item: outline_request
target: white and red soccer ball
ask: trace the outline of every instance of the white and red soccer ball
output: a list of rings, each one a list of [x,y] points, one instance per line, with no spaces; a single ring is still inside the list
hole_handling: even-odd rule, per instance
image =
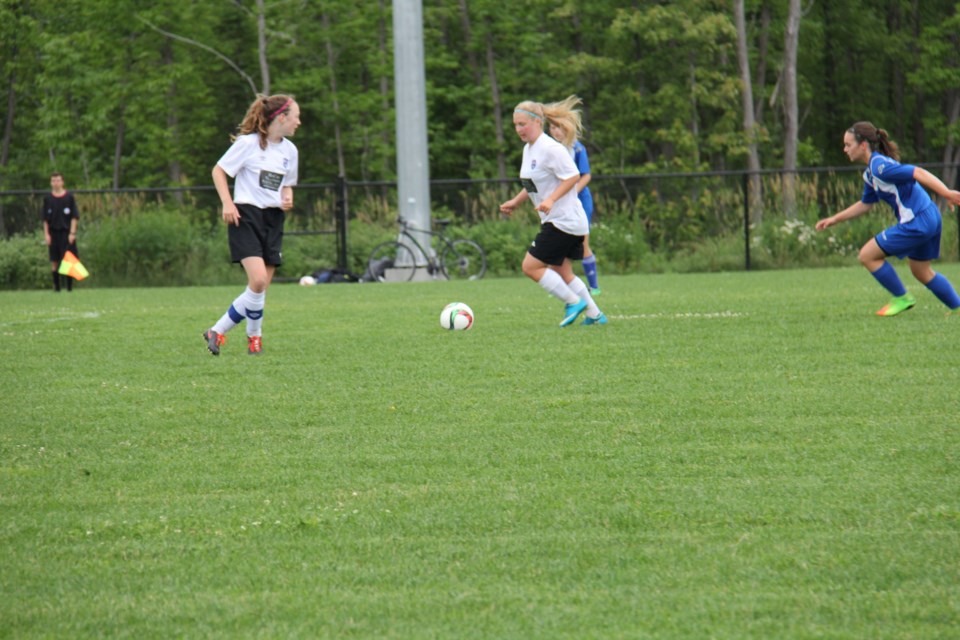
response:
[[[440,324],[443,329],[452,330],[469,330],[473,325],[475,316],[473,311],[467,304],[460,302],[454,302],[445,306],[440,315]]]

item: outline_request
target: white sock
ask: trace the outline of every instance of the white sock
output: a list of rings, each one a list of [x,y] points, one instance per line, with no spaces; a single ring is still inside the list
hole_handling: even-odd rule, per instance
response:
[[[248,336],[260,336],[262,332],[263,313],[265,304],[265,292],[255,293],[248,288],[244,293],[245,301],[245,314],[247,321],[246,332]]]
[[[265,292],[255,293],[247,287],[241,295],[237,297],[227,311],[211,329],[217,333],[224,334],[246,319],[248,324],[248,335],[259,335],[263,311]],[[250,325],[252,321],[256,323],[257,334],[250,333]]]
[[[538,284],[547,292],[568,304],[576,304],[579,300],[579,296],[570,289],[559,274],[551,269],[546,269]]]
[[[571,291],[587,302],[586,315],[592,318],[597,318],[601,313],[598,307],[589,292],[589,290],[580,278],[574,277],[567,285]]]

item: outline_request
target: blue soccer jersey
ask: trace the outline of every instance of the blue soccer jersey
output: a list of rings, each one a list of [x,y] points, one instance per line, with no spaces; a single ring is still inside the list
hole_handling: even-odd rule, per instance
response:
[[[589,161],[585,146],[579,140],[574,142],[573,151],[573,157],[576,165],[581,176],[591,173]],[[591,192],[587,186],[577,194],[584,208],[589,222],[592,218],[593,208],[593,201]]]
[[[931,199],[922,186],[917,183],[914,177],[915,166],[902,164],[891,158],[874,151],[862,176],[865,183],[862,199],[863,203],[872,204],[882,200],[891,206],[900,224],[908,223],[930,207],[936,208]]]

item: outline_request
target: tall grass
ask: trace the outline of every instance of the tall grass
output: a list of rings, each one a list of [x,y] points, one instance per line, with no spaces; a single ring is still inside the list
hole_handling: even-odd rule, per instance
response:
[[[886,298],[861,268],[808,271],[604,277],[600,303],[612,321],[605,327],[556,328],[560,306],[528,280],[505,278],[469,283],[317,286],[275,285],[268,293],[262,357],[247,357],[241,328],[231,333],[220,358],[209,357],[200,336],[240,291],[237,287],[91,290],[0,293],[4,410],[0,415],[0,634],[6,637],[703,638],[950,638],[960,623],[960,519],[956,390],[960,381],[960,355],[952,346],[957,326],[930,294],[915,286],[918,308],[891,320],[871,315]],[[465,300],[478,314],[474,330],[445,333],[437,322],[443,304]],[[960,283],[960,268],[945,264],[944,273]]]

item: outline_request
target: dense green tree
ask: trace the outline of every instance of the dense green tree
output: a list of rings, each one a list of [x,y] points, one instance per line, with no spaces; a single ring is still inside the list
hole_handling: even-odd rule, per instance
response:
[[[304,122],[296,140],[303,154],[303,181],[328,182],[340,173],[353,180],[389,180],[395,177],[391,4],[386,0],[212,0],[205,2],[102,0],[0,0],[0,127],[0,188],[44,188],[51,169],[64,171],[73,187],[207,185],[210,170],[257,91],[291,92],[301,101]],[[511,124],[512,106],[524,98],[550,102],[575,92],[584,99],[585,137],[596,174],[674,170],[736,169],[747,166],[748,137],[743,126],[742,79],[732,3],[727,0],[634,1],[514,0],[424,0],[424,26],[431,174],[435,178],[511,178],[520,152]],[[784,117],[784,46],[789,0],[743,0],[743,38],[752,86],[758,162],[763,168],[782,167],[788,140],[796,143],[797,165],[846,164],[839,145],[840,132],[855,119],[871,119],[890,130],[912,159],[956,160],[960,146],[956,0],[894,0],[803,3],[796,66],[797,132],[791,136]]]

